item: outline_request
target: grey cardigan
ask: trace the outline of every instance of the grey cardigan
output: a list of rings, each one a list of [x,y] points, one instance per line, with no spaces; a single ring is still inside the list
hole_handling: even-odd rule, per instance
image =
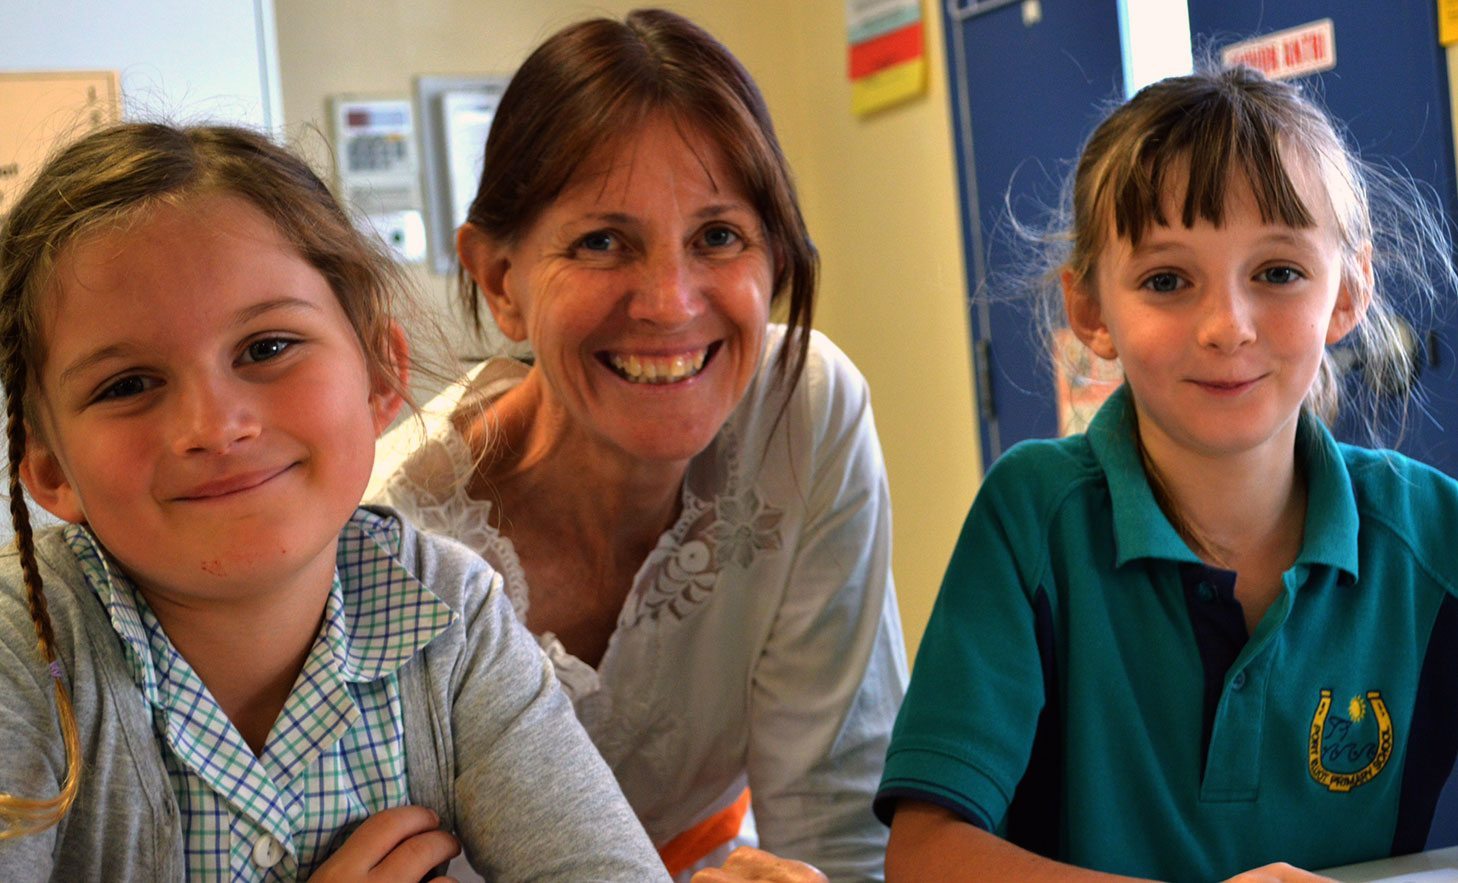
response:
[[[459,835],[471,864],[488,880],[639,881],[668,879],[662,865],[609,771],[579,725],[537,643],[516,620],[496,572],[463,546],[403,526],[398,547],[390,550],[403,566],[459,613],[459,619],[400,669],[410,801],[432,809]],[[0,881],[55,880],[181,881],[184,877],[182,826],[154,732],[151,711],[133,680],[108,617],[57,529],[38,534],[36,545],[60,656],[76,711],[84,762],[78,800],[57,826],[38,834],[0,843]],[[13,548],[0,561],[0,792],[37,797],[57,793],[65,762],[49,673],[40,661],[22,587],[18,557]]]

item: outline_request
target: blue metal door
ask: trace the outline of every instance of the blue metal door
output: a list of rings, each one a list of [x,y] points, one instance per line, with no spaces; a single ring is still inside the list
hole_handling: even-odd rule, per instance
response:
[[[1058,431],[1053,376],[1045,342],[1037,337],[1026,295],[1005,285],[1007,278],[1025,275],[1028,250],[1009,242],[1006,207],[1011,204],[1018,217],[1033,217],[1058,204],[1060,188],[1082,143],[1102,116],[1101,110],[1123,95],[1117,0],[1040,0],[1041,18],[1025,21],[1025,4],[1008,0],[946,0],[943,10],[953,108],[969,292],[974,292],[971,323],[984,466],[1019,439],[1052,436]]]

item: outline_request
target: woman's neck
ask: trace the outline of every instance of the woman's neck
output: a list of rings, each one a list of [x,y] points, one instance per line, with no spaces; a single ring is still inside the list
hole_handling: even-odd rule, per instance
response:
[[[538,530],[547,529],[585,553],[603,555],[652,545],[677,517],[687,462],[664,462],[640,460],[587,434],[544,392],[535,370],[523,382],[492,402],[488,409],[464,428],[465,441],[479,463],[469,489],[472,496],[497,503],[493,516],[504,522],[528,521]]]
[[[638,570],[679,514],[686,462],[657,462],[635,458],[601,439],[585,434],[543,391],[535,371],[524,382],[494,401],[485,412],[459,425],[478,464],[467,491],[472,497],[492,501],[491,522],[511,543],[531,589],[526,623],[535,633],[553,632],[570,654],[595,667],[602,660]]]

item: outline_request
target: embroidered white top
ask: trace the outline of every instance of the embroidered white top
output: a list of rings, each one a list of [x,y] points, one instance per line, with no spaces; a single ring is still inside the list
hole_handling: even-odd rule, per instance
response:
[[[585,726],[657,846],[733,803],[748,784],[761,847],[820,866],[832,879],[879,879],[887,833],[869,811],[891,729],[906,683],[905,653],[890,570],[890,514],[888,489],[865,381],[844,354],[820,334],[814,334],[804,375],[787,395],[771,366],[785,329],[772,325],[760,371],[714,442],[691,462],[682,488],[682,514],[641,565],[600,665],[595,669],[570,655],[552,633],[538,635]],[[508,595],[523,620],[532,598],[512,543],[490,526],[491,503],[465,495],[473,457],[449,418],[457,409],[478,407],[521,381],[528,367],[511,359],[483,363],[425,407],[424,421],[407,421],[382,438],[369,497],[396,507],[423,528],[452,536],[479,552],[505,576]]]

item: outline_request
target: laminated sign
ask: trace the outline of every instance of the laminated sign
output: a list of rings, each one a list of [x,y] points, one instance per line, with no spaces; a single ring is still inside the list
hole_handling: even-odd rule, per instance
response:
[[[51,154],[78,137],[118,119],[120,108],[120,86],[116,71],[60,71],[53,72],[0,73],[0,219],[9,213],[12,204],[38,169]]]
[[[863,115],[925,92],[927,74],[920,0],[846,0],[849,48],[848,71],[852,86],[852,107],[855,113]]]
[[[1221,52],[1222,63],[1227,67],[1243,65],[1259,70],[1271,79],[1285,79],[1332,69],[1336,64],[1334,28],[1331,18],[1314,22],[1227,46]]]

